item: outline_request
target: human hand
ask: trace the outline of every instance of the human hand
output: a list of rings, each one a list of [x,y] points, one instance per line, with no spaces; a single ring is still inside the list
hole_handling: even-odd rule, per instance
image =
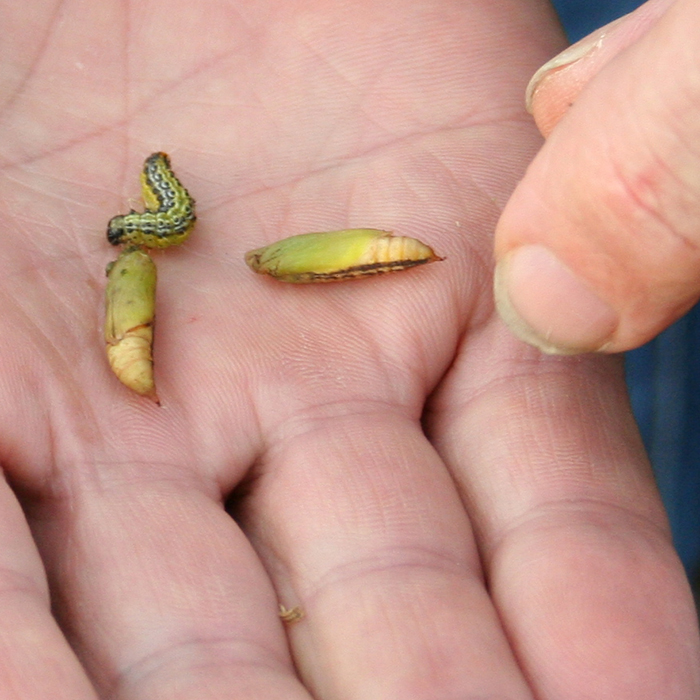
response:
[[[520,337],[549,352],[567,353],[594,350],[620,352],[643,344],[687,311],[700,297],[700,158],[696,144],[700,143],[700,129],[696,115],[700,91],[700,5],[689,0],[651,0],[636,11],[584,39],[538,72],[530,87],[531,110],[547,140],[506,207],[496,232],[497,301],[503,316]]]
[[[4,2],[7,101],[0,126],[3,220],[0,325],[0,456],[9,482],[0,490],[0,588],[5,592],[0,620],[0,700],[295,698],[496,697],[510,698],[683,698],[697,690],[697,638],[690,597],[626,402],[617,361],[606,358],[547,358],[513,340],[492,310],[491,230],[518,174],[540,143],[520,105],[525,76],[561,41],[550,14],[538,5],[484,3],[291,3],[152,2],[94,3],[30,15],[16,3]],[[154,254],[159,271],[155,359],[161,409],[123,388],[107,368],[101,333],[105,264],[117,256],[104,239],[107,220],[137,198],[142,158],[161,148],[198,203],[198,225],[184,247]],[[339,285],[295,287],[254,276],[243,264],[243,252],[295,232],[373,225],[427,241],[448,261],[403,274]],[[284,631],[276,603],[303,608],[305,619]]]

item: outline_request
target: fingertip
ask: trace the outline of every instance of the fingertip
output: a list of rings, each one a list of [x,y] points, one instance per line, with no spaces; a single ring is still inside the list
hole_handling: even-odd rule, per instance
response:
[[[616,19],[579,40],[548,61],[535,72],[528,84],[525,95],[525,107],[533,116],[537,126],[543,136],[547,137],[576,100],[580,93],[594,76],[614,58],[644,35],[673,4],[674,0],[649,0],[634,11]]]
[[[585,76],[586,70],[581,65],[601,47],[606,34],[606,27],[570,46],[540,67],[531,78],[525,91],[525,105],[528,112],[532,115],[541,134],[546,138],[554,127],[572,104],[587,80]]]
[[[502,318],[517,337],[549,354],[573,354],[596,351],[601,352],[608,348],[619,321],[617,313],[548,249],[540,245],[524,245],[505,254],[497,264],[494,279],[494,292],[497,309]]]

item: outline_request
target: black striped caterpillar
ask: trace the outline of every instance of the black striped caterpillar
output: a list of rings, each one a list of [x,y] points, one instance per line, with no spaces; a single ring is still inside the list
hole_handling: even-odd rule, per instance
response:
[[[142,245],[151,248],[162,248],[182,243],[188,236],[196,220],[194,208],[195,202],[172,171],[168,155],[161,152],[151,154],[146,160],[140,178],[146,211],[142,213],[131,210],[130,214],[114,216],[108,224],[107,239],[112,245],[127,244]]]

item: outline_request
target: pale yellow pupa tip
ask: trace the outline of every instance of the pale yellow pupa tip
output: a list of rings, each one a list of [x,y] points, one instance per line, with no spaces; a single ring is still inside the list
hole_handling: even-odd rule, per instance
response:
[[[107,345],[107,355],[110,366],[115,374],[123,384],[137,393],[159,403],[155,387],[152,356],[152,342],[153,336],[152,327],[142,327],[130,331],[114,345]]]

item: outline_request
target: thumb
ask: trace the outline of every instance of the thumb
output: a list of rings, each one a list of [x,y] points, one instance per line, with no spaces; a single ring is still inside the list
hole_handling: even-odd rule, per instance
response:
[[[645,27],[636,40],[613,56],[580,88],[574,105],[561,117],[506,206],[497,227],[495,249],[497,263],[495,285],[496,300],[500,313],[518,335],[548,352],[569,353],[597,350],[617,352],[641,345],[685,312],[700,297],[700,121],[697,117],[700,97],[700,4],[692,0],[678,0],[650,27]]]
[[[550,60],[535,73],[526,89],[526,108],[531,112],[542,135],[547,137],[557,123],[575,101],[581,91],[593,76],[614,57],[645,34],[676,0],[649,0],[634,11],[600,28],[571,46]]]

